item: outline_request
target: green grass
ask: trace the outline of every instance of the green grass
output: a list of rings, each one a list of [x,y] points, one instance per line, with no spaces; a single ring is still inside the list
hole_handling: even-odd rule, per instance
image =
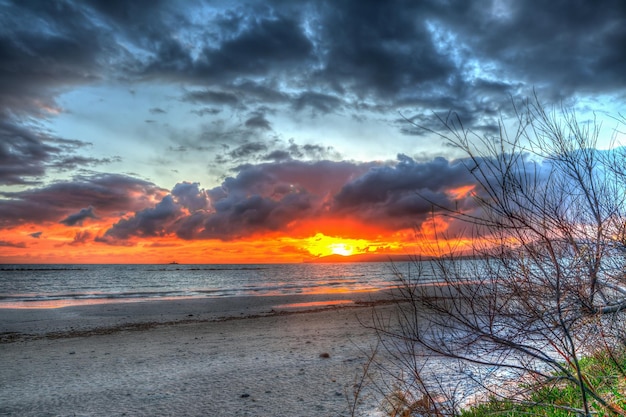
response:
[[[470,408],[461,413],[461,417],[482,417],[486,416],[503,417],[534,416],[557,417],[575,417],[579,415],[572,409],[582,409],[581,395],[578,387],[572,382],[555,379],[551,384],[529,386],[531,395],[523,401],[491,399],[487,403]],[[615,360],[605,353],[584,358],[580,362],[583,375],[598,395],[608,403],[611,403],[622,409],[626,409],[626,351],[620,354]],[[620,415],[609,410],[598,401],[590,399],[591,408],[594,415],[603,416]]]

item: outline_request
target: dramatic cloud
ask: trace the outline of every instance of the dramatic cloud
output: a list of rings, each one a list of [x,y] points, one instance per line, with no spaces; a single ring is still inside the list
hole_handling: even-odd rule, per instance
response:
[[[325,23],[321,33],[322,43],[327,60],[321,74],[330,85],[349,86],[358,94],[363,97],[373,93],[383,99],[397,99],[399,95],[406,95],[409,100],[418,86],[425,86],[431,94],[438,88],[445,88],[449,79],[455,75],[456,69],[451,56],[445,51],[438,50],[433,34],[429,29],[428,20],[435,17],[431,5],[424,2],[419,3],[403,1],[396,1],[383,3],[374,1],[349,1],[336,8],[329,4],[322,12]],[[417,20],[421,14],[423,19]]]
[[[219,81],[248,76],[263,75],[270,71],[286,69],[294,65],[301,66],[305,64],[313,48],[312,44],[303,32],[300,22],[290,17],[282,16],[268,17],[256,17],[239,15],[228,18],[226,27],[230,33],[217,34],[224,39],[219,45],[206,47],[201,50],[199,56],[195,59],[190,56],[187,48],[173,38],[163,41],[154,59],[146,68],[146,75],[191,76],[201,79]]]
[[[46,165],[50,160],[61,153],[60,149],[52,144],[42,135],[28,130],[21,126],[11,124],[5,121],[0,121],[0,184],[21,184],[32,182],[34,178],[40,177],[44,174]]]
[[[90,218],[95,219],[96,217],[93,211],[93,207],[89,206],[88,208],[83,208],[77,213],[72,214],[68,216],[64,219],[59,222],[68,226],[76,226],[74,225],[82,226],[85,219]]]
[[[106,54],[109,61],[114,61],[119,52],[118,48],[110,48],[112,40],[98,29],[86,16],[80,5],[69,2],[10,2],[0,5],[0,72],[0,185],[31,184],[41,180],[48,168],[67,169],[111,162],[105,158],[90,158],[73,154],[88,143],[79,140],[69,141],[44,130],[32,121],[33,117],[43,119],[49,118],[62,111],[56,100],[56,95],[64,89],[96,81],[101,75],[101,59]]]
[[[234,149],[228,153],[229,157],[236,160],[249,157],[251,155],[258,154],[259,152],[263,152],[267,150],[267,145],[262,142],[253,142],[249,143],[246,143]]]
[[[100,54],[116,54],[115,49],[107,49],[107,45],[111,40],[88,19],[80,5],[62,1],[54,2],[41,1],[27,2],[4,2],[0,16],[0,43],[2,47],[0,51],[0,101],[0,113],[8,112],[18,115],[40,114],[56,107],[52,90],[61,87],[94,81],[100,74],[99,64]]]
[[[440,192],[444,190],[474,183],[472,176],[463,161],[456,161],[452,163],[444,158],[439,157],[431,161],[420,163],[405,155],[399,155],[397,164],[393,166],[383,166],[373,168],[366,174],[345,185],[335,197],[336,206],[340,209],[360,210],[361,206],[372,204],[381,204],[385,206],[400,195],[408,193],[414,193],[419,190],[429,190],[433,192]]]
[[[298,144],[294,140],[284,141],[277,138],[271,138],[267,136],[271,127],[265,128],[263,119],[254,119],[255,126],[247,125],[245,130],[233,131],[227,136],[221,136],[211,133],[215,140],[220,140],[222,151],[214,160],[225,169],[231,170],[241,165],[257,163],[266,161],[305,160],[311,161],[332,160],[342,160],[342,155],[331,146],[325,146],[320,144],[310,143]],[[180,150],[197,149],[201,147],[202,139],[193,142],[184,137]]]
[[[116,244],[121,240],[127,239],[131,236],[149,237],[160,236],[175,232],[182,238],[192,238],[192,232],[187,230],[197,217],[206,212],[210,206],[209,196],[205,190],[200,189],[198,183],[178,183],[170,194],[166,195],[158,204],[151,208],[147,208],[136,213],[131,217],[120,220],[111,229],[107,230],[105,234],[99,241]]]
[[[191,212],[206,210],[210,209],[210,201],[207,193],[205,190],[201,189],[199,183],[194,183],[184,182],[175,185],[170,194],[175,197],[177,202],[183,207]]]
[[[220,105],[237,106],[239,103],[239,98],[235,94],[227,92],[210,90],[204,90],[200,91],[194,91],[186,93],[183,100],[188,101],[193,103],[208,104]]]
[[[625,25],[626,13],[620,0],[605,2],[601,7],[588,0],[571,5],[567,0],[552,1],[549,5],[539,1],[417,2],[398,0],[387,2],[352,0],[339,2],[304,1],[297,6],[281,1],[268,1],[245,6],[236,2],[218,6],[210,3],[89,1],[80,3],[68,0],[55,2],[9,2],[3,6],[1,41],[3,45],[0,103],[6,108],[34,110],[35,103],[55,103],[51,88],[92,81],[109,76],[111,71],[120,76],[169,79],[207,87],[187,93],[184,98],[193,102],[234,106],[251,100],[292,101],[296,108],[308,106],[327,113],[339,105],[338,95],[353,103],[366,102],[395,106],[418,105],[428,109],[458,107],[470,109],[499,108],[496,97],[517,92],[520,86],[537,87],[556,97],[590,89],[609,93],[623,90]],[[203,13],[208,6],[212,6],[212,13]]]
[[[93,211],[97,210],[100,215],[110,215],[139,210],[152,205],[154,201],[165,195],[165,191],[150,182],[123,175],[109,174],[98,174],[89,176],[77,176],[72,181],[58,182],[45,187],[18,192],[8,192],[0,193],[5,198],[0,201],[0,228],[6,228],[29,222],[37,223],[60,222],[70,225],[80,224],[87,217],[94,217]]]
[[[253,115],[245,122],[245,126],[251,128],[271,130],[271,125],[269,121],[265,117],[265,115],[258,113]]]
[[[231,240],[271,232],[290,234],[305,222],[324,228],[324,222],[352,221],[394,231],[422,223],[434,205],[475,209],[463,192],[474,184],[456,150],[435,139],[432,132],[444,128],[438,119],[453,111],[465,127],[488,139],[511,121],[516,107],[535,91],[541,103],[573,106],[584,118],[625,113],[626,82],[626,8],[621,0],[591,1],[452,0],[448,1],[371,0],[235,1],[8,0],[0,2],[0,229],[9,230],[1,245],[23,247],[10,233],[23,226],[19,233],[41,248],[49,239],[31,240],[60,229],[68,241],[68,227],[88,226],[90,231],[77,232],[73,245],[94,241],[124,245],[155,237]]]
[[[340,213],[346,213],[363,221],[383,224],[392,228],[406,228],[420,224],[435,211],[442,207],[465,209],[472,204],[471,200],[455,201],[455,190],[461,187],[475,186],[475,181],[467,167],[467,161],[460,160],[452,162],[440,157],[428,162],[417,162],[405,155],[399,155],[397,165],[374,167],[366,174],[345,185],[335,196],[333,208]]]
[[[54,169],[58,171],[70,170],[82,166],[91,166],[110,163],[113,159],[86,157],[75,155],[76,152],[88,145],[84,142],[64,139],[50,135],[36,126],[21,124],[11,120],[2,120],[0,114],[0,185],[33,184],[39,182],[48,169]]]
[[[153,208],[145,209],[139,212],[134,216],[128,219],[123,219],[116,223],[115,227],[107,232],[107,236],[111,236],[118,239],[127,239],[131,234],[143,237],[147,237],[160,236],[165,234],[165,230],[168,222],[180,216],[182,213],[179,206],[175,203],[172,195],[167,195]]]
[[[293,100],[293,105],[296,110],[302,110],[308,107],[313,110],[323,113],[329,113],[337,109],[343,103],[340,99],[331,95],[313,92],[303,92]]]
[[[518,80],[535,86],[557,97],[566,97],[589,89],[610,93],[612,89],[624,90],[623,78],[619,75],[626,69],[626,57],[623,52],[623,46],[626,39],[625,19],[626,9],[621,1],[610,1],[599,7],[597,3],[590,1],[578,2],[574,5],[565,0],[546,3],[539,1],[509,2],[493,2],[487,10],[479,3],[466,3],[457,13],[442,17],[441,35],[455,31],[460,46],[467,47],[481,62],[493,62],[497,64],[493,71],[494,78],[504,80]],[[479,24],[489,24],[489,30],[476,31]]]
[[[106,232],[105,236],[114,240],[126,239],[132,236],[161,236],[171,233],[185,239],[215,239],[230,240],[266,231],[286,231],[292,222],[320,215],[333,192],[339,190],[346,181],[367,171],[373,165],[325,161],[310,163],[291,161],[278,164],[247,165],[240,167],[237,176],[226,178],[222,185],[206,191],[199,188],[198,184],[180,183],[154,207],[145,209],[126,219],[122,219]]]
[[[120,220],[104,236],[117,240],[133,236],[144,237],[174,234],[183,239],[212,239],[231,240],[270,231],[290,231],[300,222],[311,220],[319,221],[322,228],[325,220],[346,218],[392,231],[420,225],[429,216],[434,205],[463,208],[472,206],[466,195],[459,201],[455,191],[461,187],[472,187],[475,182],[462,161],[451,162],[441,158],[421,163],[401,154],[396,163],[388,165],[323,161],[312,163],[306,163],[295,161],[271,164],[249,165],[240,168],[236,177],[229,177],[220,186],[207,191],[200,189],[198,184],[180,183],[154,207],[145,209],[128,218]]]

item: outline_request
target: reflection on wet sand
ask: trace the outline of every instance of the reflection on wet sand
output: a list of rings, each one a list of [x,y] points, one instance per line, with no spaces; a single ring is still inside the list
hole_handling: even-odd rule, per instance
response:
[[[332,300],[316,301],[295,303],[283,304],[275,306],[276,309],[295,309],[300,308],[323,307],[327,307],[344,304],[352,304],[355,302],[352,300],[347,300]]]

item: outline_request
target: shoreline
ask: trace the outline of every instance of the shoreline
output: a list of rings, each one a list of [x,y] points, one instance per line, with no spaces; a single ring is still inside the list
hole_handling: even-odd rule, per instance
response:
[[[170,300],[148,300],[137,302],[114,302],[51,308],[0,308],[0,344],[24,338],[59,337],[77,335],[101,334],[134,329],[140,330],[158,326],[219,321],[322,311],[332,309],[347,309],[368,307],[393,302],[391,292],[387,291],[373,291],[369,292],[351,292],[316,294],[228,297],[214,298],[186,298]]]
[[[33,315],[12,322],[23,330],[0,346],[5,365],[0,377],[0,415],[119,415],[308,416],[350,416],[349,400],[378,337],[367,325],[372,323],[374,310],[380,314],[392,314],[394,306],[389,303],[390,295],[353,293],[296,296],[246,297],[236,300],[232,299],[124,304],[89,306],[30,311]],[[364,388],[360,410],[367,410],[367,415],[378,415],[376,393]],[[10,322],[7,311],[0,311],[3,332]],[[328,302],[314,307],[301,307],[303,302]],[[48,323],[42,320],[48,312]],[[352,302],[332,303],[339,300]]]

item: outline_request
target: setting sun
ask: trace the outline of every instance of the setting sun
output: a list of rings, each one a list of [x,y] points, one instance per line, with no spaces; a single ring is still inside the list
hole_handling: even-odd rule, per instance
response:
[[[348,256],[352,254],[353,250],[351,246],[347,245],[344,243],[336,243],[338,244],[334,244],[330,245],[330,248],[333,254],[335,254],[343,256]]]
[[[353,239],[337,237],[327,236],[321,233],[317,233],[316,235],[307,239],[307,244],[306,248],[311,255],[319,257],[334,255],[349,256],[355,254],[365,253],[372,250],[373,244],[364,239]]]

